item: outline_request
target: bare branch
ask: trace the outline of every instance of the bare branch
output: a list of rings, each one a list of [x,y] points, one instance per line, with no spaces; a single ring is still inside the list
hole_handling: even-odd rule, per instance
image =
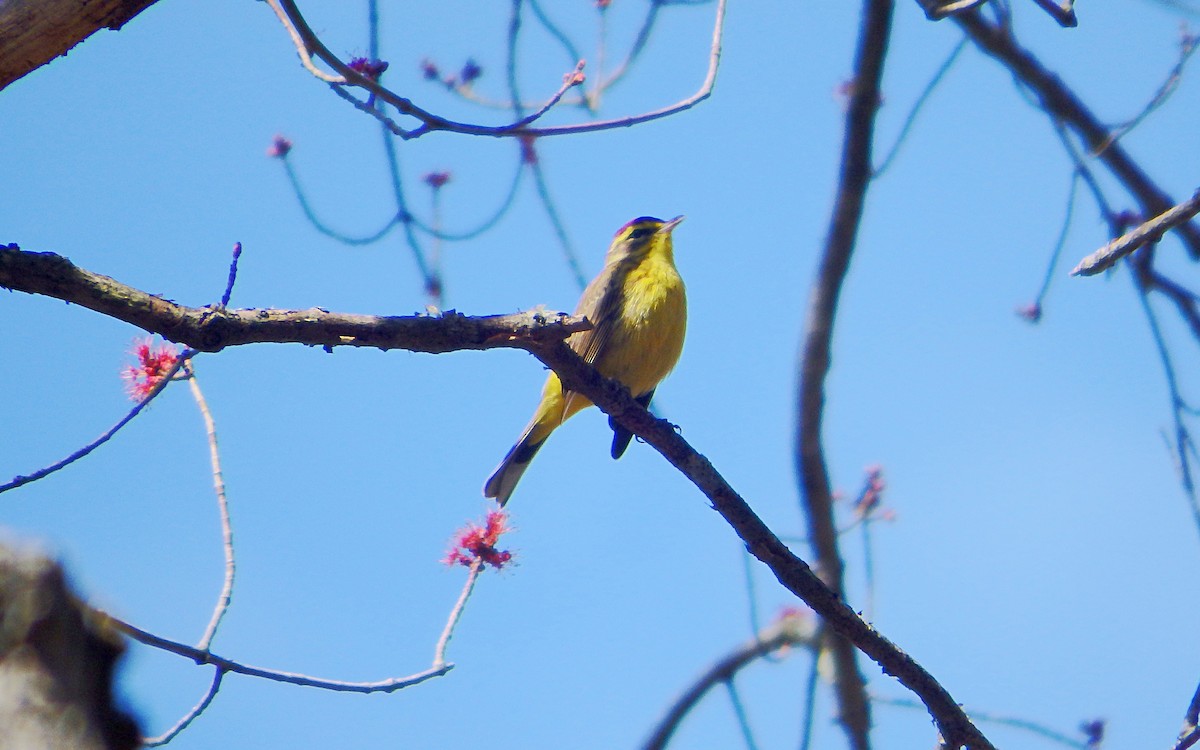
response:
[[[118,706],[113,691],[115,671],[125,647],[123,641],[81,602],[77,593],[69,586],[61,566],[42,555],[21,550],[0,543],[0,744],[6,750],[43,750],[65,748],[72,750],[133,750],[140,746],[138,724]]]
[[[560,313],[536,311],[502,316],[471,317],[448,311],[438,316],[378,316],[331,312],[316,308],[305,310],[246,309],[224,310],[212,307],[186,307],[75,266],[70,260],[52,253],[34,253],[0,245],[0,287],[52,297],[77,304],[202,351],[215,352],[230,346],[254,343],[298,343],[331,348],[337,346],[376,347],[384,350],[399,349],[429,353],[497,348],[526,348],[534,339],[558,339],[591,327],[589,322]]]
[[[1185,719],[1183,728],[1173,750],[1186,750],[1196,744],[1200,737],[1200,700],[1200,686],[1198,686],[1185,713]]]
[[[864,5],[855,62],[851,97],[847,113],[837,193],[819,269],[809,303],[801,353],[797,389],[796,462],[809,531],[817,557],[817,570],[823,582],[844,601],[843,567],[838,546],[831,485],[824,455],[821,433],[824,405],[824,382],[830,367],[833,331],[839,297],[855,245],[866,194],[872,175],[872,144],[876,114],[881,100],[880,83],[887,51],[893,8],[893,0],[867,0]],[[827,641],[832,659],[839,720],[855,749],[869,748],[870,715],[864,680],[858,668],[852,645],[836,627]]]
[[[969,712],[973,719],[981,723],[991,723],[1015,728],[1075,750],[1095,750],[1096,746],[1091,745],[1087,740],[1073,737],[1048,726],[1026,719],[972,710]],[[872,695],[872,701],[881,705],[912,709],[921,709],[920,704],[909,699]]]
[[[301,674],[273,670],[242,664],[207,651],[163,638],[142,630],[111,615],[106,615],[114,627],[136,641],[185,657],[199,664],[211,664],[226,672],[232,672],[286,683],[335,691],[364,693],[391,692],[416,685],[435,677],[442,676],[454,668],[454,664],[443,664],[406,677],[392,678],[371,682],[352,682],[324,679]]]
[[[827,626],[840,633],[921,699],[951,747],[967,746],[975,750],[995,750],[992,744],[972,723],[955,700],[937,680],[907,654],[869,625],[819,578],[807,564],[789,550],[702,454],[698,453],[668,421],[657,419],[633,399],[624,385],[601,377],[561,341],[529,341],[525,348],[557,373],[567,389],[581,393],[618,423],[656,449],[709,499],[714,509],[731,525],[751,554],[767,565],[781,584],[811,607]]]
[[[306,42],[295,24],[281,6],[277,0],[266,0],[280,22],[284,26],[293,42],[303,65],[312,75],[325,82],[335,84],[343,84],[347,81],[341,76],[329,74],[317,68],[313,61]]]
[[[718,0],[707,72],[704,82],[694,94],[674,104],[639,115],[580,124],[540,128],[530,127],[533,116],[521,118],[512,123],[498,126],[487,126],[453,121],[429,112],[351,68],[329,50],[308,25],[293,0],[271,0],[278,3],[290,22],[289,33],[293,29],[301,40],[304,49],[324,62],[337,72],[346,84],[363,88],[380,100],[394,107],[402,114],[416,118],[422,124],[411,130],[405,130],[396,125],[397,135],[406,139],[415,138],[433,131],[444,131],[464,134],[502,137],[523,135],[546,136],[588,132],[626,127],[669,116],[689,109],[709,97],[714,87],[719,64],[726,0]],[[536,114],[539,118],[544,111]]]
[[[77,0],[9,0],[0,3],[0,90],[36,69],[63,55],[93,34],[103,29],[118,30],[156,0],[95,0],[82,4]]]
[[[0,485],[0,493],[14,489],[47,476],[85,457],[112,438],[118,431],[144,410],[146,406],[160,394],[178,371],[183,367],[186,358],[191,352],[184,351],[178,358],[175,364],[151,390],[120,420],[96,439],[57,462],[29,474],[16,476],[10,481]],[[1,247],[0,253],[6,252]]]
[[[1054,18],[1057,23],[1064,27],[1075,27],[1079,24],[1073,8],[1074,0],[1060,0],[1057,2],[1054,0],[1033,0],[1035,4]]]
[[[714,686],[730,681],[737,673],[757,660],[787,646],[807,646],[816,651],[817,645],[817,629],[814,619],[794,616],[784,618],[760,632],[757,637],[742,644],[714,664],[679,696],[656,726],[649,739],[643,746],[644,750],[663,750],[683,719]]]
[[[193,364],[189,361],[185,366],[189,386],[205,425],[206,438],[208,442],[214,487],[219,513],[224,561],[224,571],[222,587],[208,624],[197,647],[202,650],[208,650],[219,626],[230,605],[236,568],[232,535],[232,528],[220,459],[214,420],[197,380]]]
[[[201,714],[205,711],[212,702],[220,688],[225,672],[218,666],[214,671],[213,679],[200,701],[182,717],[168,730],[157,736],[143,739],[143,745],[147,747],[154,747],[165,745],[186,728]]]
[[[470,566],[467,579],[458,599],[453,607],[443,630],[435,647],[433,666],[440,667],[446,664],[445,655],[450,639],[472,592],[484,565],[483,558],[477,558]]]
[[[1159,241],[1165,233],[1189,221],[1200,212],[1200,188],[1190,198],[1142,224],[1086,257],[1071,271],[1071,275],[1080,276],[1089,276],[1097,274],[1111,267],[1120,259],[1147,244]]]
[[[985,19],[976,11],[955,15],[955,19],[978,47],[1008,68],[1017,79],[1036,94],[1046,112],[1065,122],[1078,133],[1094,156],[1100,159],[1140,204],[1143,215],[1154,216],[1167,212],[1176,202],[1155,184],[1119,143],[1113,141],[1111,132],[1059,77],[1046,68],[1031,52],[1020,46],[1006,29]],[[1200,228],[1188,221],[1174,227],[1193,259],[1200,259]]]
[[[974,9],[984,4],[988,0],[917,0],[929,19],[934,21],[969,12]],[[1033,2],[1050,15],[1062,27],[1074,27],[1078,25],[1078,21],[1073,9],[1074,0],[1033,0]]]
[[[768,566],[783,586],[804,600],[832,628],[843,635],[920,697],[948,741],[980,750],[994,749],[967,717],[950,694],[914,660],[868,625],[780,541],[718,472],[666,422],[657,419],[639,405],[619,383],[602,378],[563,343],[562,338],[591,324],[562,315],[552,315],[553,321],[538,313],[476,318],[462,316],[387,318],[320,311],[218,311],[181,306],[81,269],[58,255],[30,253],[10,247],[0,249],[0,286],[57,297],[171,337],[172,332],[214,351],[236,344],[271,341],[327,345],[355,345],[429,352],[505,347],[526,349],[557,372],[567,388],[582,393],[620,424],[649,443],[695,484],[747,545],[748,551]],[[141,642],[180,654],[201,664],[213,664],[228,671],[303,685],[355,692],[394,691],[446,673],[450,664],[408,676],[369,683],[348,683],[247,666],[186,645],[163,639],[124,623],[117,623],[120,629]],[[209,328],[213,320],[224,321],[217,327]]]

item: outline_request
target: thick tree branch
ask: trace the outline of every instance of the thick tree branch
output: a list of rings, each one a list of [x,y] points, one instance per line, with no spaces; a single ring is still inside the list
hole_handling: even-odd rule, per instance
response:
[[[205,343],[209,352],[237,344],[264,342],[370,346],[428,352],[505,347],[526,349],[557,372],[567,388],[582,393],[625,428],[649,443],[701,490],[758,559],[765,563],[784,586],[805,601],[830,627],[847,638],[923,700],[948,744],[982,750],[995,750],[961,710],[952,696],[919,664],[867,624],[782,543],[704,457],[695,451],[668,423],[652,416],[617,382],[604,379],[561,341],[574,330],[585,330],[589,323],[556,314],[552,323],[536,313],[491,317],[391,318],[333,313],[317,309],[299,312],[270,311],[219,311],[208,308],[186,308],[76,267],[60,255],[24,252],[11,246],[0,250],[0,286],[63,299],[176,339],[196,348]],[[138,639],[229,671],[257,674],[264,672],[140,632]],[[385,681],[369,688],[391,690],[409,682]],[[414,678],[424,679],[443,672],[431,670]],[[211,320],[225,321],[210,330]],[[121,625],[128,634],[132,626]]]
[[[1168,212],[1177,202],[1159,188],[1116,140],[1114,135],[1059,77],[1046,68],[1031,52],[1020,46],[1004,26],[986,20],[978,11],[974,10],[954,17],[964,31],[980,49],[1007,67],[1016,78],[1036,94],[1046,112],[1070,126],[1082,139],[1091,154],[1099,158],[1140,204],[1144,216],[1156,216]],[[1189,221],[1178,225],[1175,229],[1192,258],[1200,260],[1200,228]]]
[[[988,0],[917,0],[929,19],[936,21],[958,14],[964,13],[983,5]],[[1032,0],[1063,27],[1074,27],[1078,25],[1078,20],[1073,8],[1074,0]]]
[[[433,353],[494,348],[524,348],[526,339],[560,340],[571,333],[591,327],[588,322],[559,313],[530,312],[498,316],[471,317],[448,311],[438,316],[378,316],[331,312],[317,308],[298,311],[266,309],[227,310],[213,307],[187,307],[77,267],[66,258],[52,253],[32,253],[10,246],[0,248],[0,288],[49,296],[86,307],[200,351],[215,352],[230,346],[253,343],[298,343],[331,347],[343,345]]]
[[[751,554],[767,565],[782,585],[804,601],[823,619],[823,623],[846,638],[919,697],[934,719],[947,746],[994,750],[993,746],[964,713],[956,700],[917,662],[868,624],[819,578],[807,564],[788,549],[703,455],[696,452],[671,423],[656,418],[638,404],[623,386],[600,376],[561,341],[530,340],[525,348],[558,374],[566,388],[583,394],[624,427],[652,446],[704,493],[716,511],[732,526]]]
[[[48,750],[55,747],[76,750],[132,750],[139,745],[139,730],[135,722],[117,707],[113,695],[114,672],[124,648],[119,637],[80,603],[75,593],[68,588],[61,566],[42,556],[0,545],[0,748],[7,750]]]
[[[156,0],[7,0],[0,3],[0,90],[57,57],[63,55],[92,34],[104,28],[117,30]]]
[[[867,0],[863,6],[863,15],[854,66],[852,93],[847,113],[838,188],[826,242],[810,301],[799,363],[796,438],[796,464],[807,521],[821,579],[839,598],[844,599],[843,573],[833,509],[832,491],[827,469],[821,435],[824,405],[824,382],[830,367],[833,332],[839,296],[855,245],[866,193],[872,174],[872,144],[875,118],[880,102],[880,84],[887,51],[893,8],[892,0]],[[861,750],[869,747],[870,715],[865,683],[857,665],[854,650],[847,638],[831,633],[827,644],[833,659],[835,688],[838,698],[838,717],[848,735],[851,747]]]

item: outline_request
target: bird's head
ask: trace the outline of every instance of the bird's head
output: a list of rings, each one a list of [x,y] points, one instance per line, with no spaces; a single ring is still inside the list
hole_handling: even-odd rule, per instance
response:
[[[614,237],[609,253],[609,260],[614,260],[645,255],[655,247],[671,251],[671,232],[686,218],[682,215],[668,221],[652,217],[639,217],[627,223],[618,230]]]

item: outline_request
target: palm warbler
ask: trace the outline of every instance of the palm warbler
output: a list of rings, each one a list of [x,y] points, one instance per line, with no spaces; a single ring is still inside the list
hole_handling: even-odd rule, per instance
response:
[[[668,221],[647,217],[636,218],[618,230],[606,255],[603,271],[585,288],[574,314],[587,317],[594,328],[568,337],[568,345],[603,376],[620,381],[643,406],[648,406],[658,383],[671,371],[681,354],[686,328],[686,301],[684,285],[674,265],[672,232],[684,217],[680,216]],[[528,426],[484,486],[484,495],[504,505],[535,454],[553,430],[592,402],[584,396],[565,390],[556,374],[551,372],[543,388],[541,399]],[[614,435],[611,453],[614,459],[622,455],[633,436],[609,418]]]

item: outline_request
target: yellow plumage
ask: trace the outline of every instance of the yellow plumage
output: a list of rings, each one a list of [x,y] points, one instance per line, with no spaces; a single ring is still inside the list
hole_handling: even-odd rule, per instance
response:
[[[644,406],[648,406],[656,387],[674,367],[681,353],[686,329],[686,298],[684,285],[674,265],[671,233],[683,217],[667,222],[643,216],[626,224],[617,232],[607,254],[603,271],[586,287],[574,313],[586,317],[594,324],[591,330],[574,334],[566,340],[569,346],[606,377],[621,381]],[[524,432],[486,483],[483,494],[505,504],[530,461],[553,430],[592,402],[582,395],[564,390],[557,375],[551,372],[543,388],[541,400]],[[611,453],[615,459],[623,453],[632,436],[609,419],[615,434]]]

